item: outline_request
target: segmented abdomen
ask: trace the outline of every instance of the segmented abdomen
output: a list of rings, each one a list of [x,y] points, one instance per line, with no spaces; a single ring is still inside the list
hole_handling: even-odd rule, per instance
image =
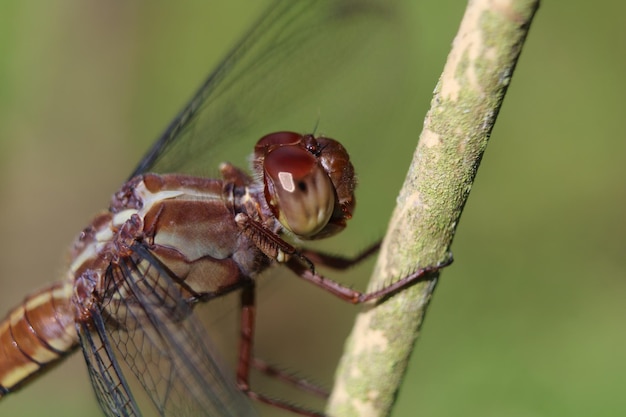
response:
[[[71,302],[72,292],[72,284],[68,281],[56,283],[27,297],[19,306],[10,311],[0,324],[0,397],[15,390],[28,381],[31,376],[35,376],[57,363],[68,354],[78,347],[78,339],[74,323],[74,309]]]

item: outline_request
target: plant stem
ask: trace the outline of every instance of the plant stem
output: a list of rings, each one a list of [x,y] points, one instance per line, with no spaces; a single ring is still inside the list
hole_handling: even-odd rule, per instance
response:
[[[470,0],[434,95],[414,157],[398,199],[368,290],[375,290],[416,270],[418,266],[433,265],[446,259],[463,208],[465,204],[533,17],[539,5],[539,0]],[[409,359],[437,282],[437,277],[431,277],[376,305],[367,305],[358,316],[337,371],[335,386],[327,408],[328,415],[336,417],[380,417],[389,415],[405,373]]]

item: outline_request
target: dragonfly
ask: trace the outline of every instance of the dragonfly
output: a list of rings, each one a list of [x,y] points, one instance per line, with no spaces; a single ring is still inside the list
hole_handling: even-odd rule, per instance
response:
[[[82,352],[99,405],[107,416],[137,416],[151,414],[166,416],[256,416],[252,399],[306,416],[324,415],[264,394],[249,384],[250,369],[256,367],[308,390],[310,386],[256,359],[253,354],[257,277],[269,267],[282,266],[301,278],[349,303],[358,304],[386,297],[436,271],[449,262],[420,269],[375,292],[361,293],[319,274],[317,266],[345,269],[374,254],[378,247],[376,243],[355,257],[345,258],[303,248],[299,243],[329,237],[345,229],[354,212],[356,179],[350,155],[339,141],[320,135],[281,130],[256,134],[250,174],[230,163],[219,164],[219,178],[206,178],[207,166],[232,139],[252,136],[264,116],[288,111],[306,89],[299,79],[332,77],[342,64],[332,67],[304,59],[303,51],[329,50],[331,56],[349,56],[359,44],[377,35],[372,25],[391,18],[394,8],[383,1],[279,0],[273,3],[204,83],[149,150],[128,179],[113,196],[108,210],[96,216],[72,243],[69,266],[63,279],[30,295],[0,322],[0,399],[21,388],[77,350]],[[225,369],[194,311],[195,306],[238,291],[240,303],[240,336],[236,371]],[[136,400],[134,381],[138,383],[151,404],[145,405]]]

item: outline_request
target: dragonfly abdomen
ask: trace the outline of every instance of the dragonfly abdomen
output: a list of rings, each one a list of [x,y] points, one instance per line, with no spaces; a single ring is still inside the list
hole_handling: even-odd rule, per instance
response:
[[[10,312],[0,325],[0,397],[17,389],[32,377],[40,374],[48,368],[54,365],[78,347],[78,339],[74,323],[74,310],[71,303],[72,291],[72,283],[68,281],[60,281],[27,297],[21,304]]]

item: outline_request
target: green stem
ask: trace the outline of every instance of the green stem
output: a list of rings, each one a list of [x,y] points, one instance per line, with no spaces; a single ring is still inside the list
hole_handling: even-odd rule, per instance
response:
[[[368,290],[377,289],[415,270],[417,266],[432,265],[444,260],[449,252],[454,234],[519,56],[531,22],[539,4],[539,0],[471,0],[468,6],[439,81],[410,167],[393,214]],[[412,286],[379,304],[366,306],[357,319],[338,369],[334,389],[327,408],[328,415],[336,417],[378,417],[390,414],[437,281],[434,277]]]

